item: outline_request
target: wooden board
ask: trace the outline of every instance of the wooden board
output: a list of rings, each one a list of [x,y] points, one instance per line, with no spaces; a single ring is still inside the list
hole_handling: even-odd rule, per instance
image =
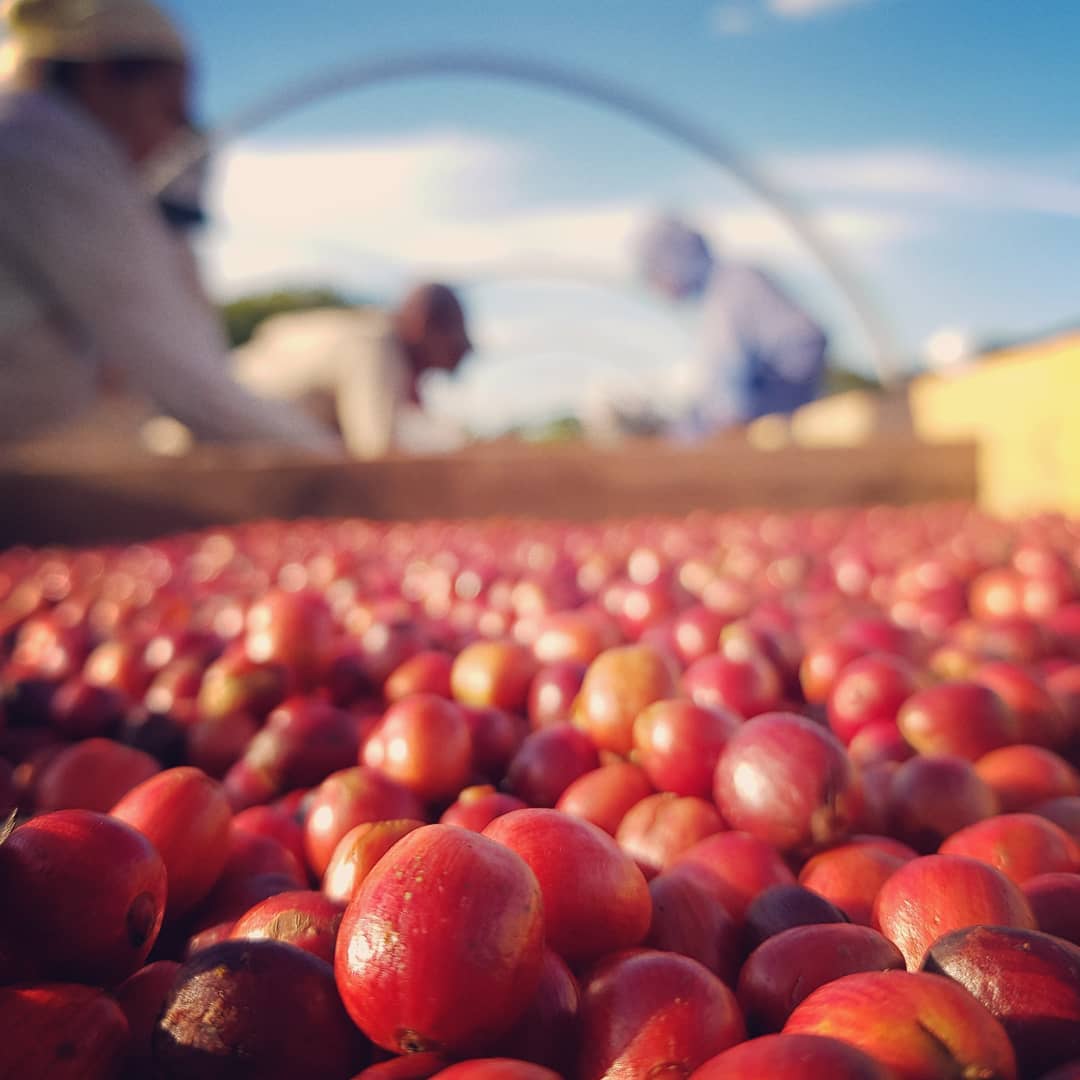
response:
[[[975,499],[976,453],[973,444],[930,445],[908,440],[874,441],[858,448],[786,448],[771,452],[758,451],[733,438],[690,449],[651,441],[629,442],[604,450],[577,444],[544,445],[500,444],[449,456],[331,465],[222,453],[188,459],[131,463],[121,467],[8,467],[0,471],[0,548],[19,543],[74,545],[145,539],[179,531],[265,518],[356,516],[387,520],[508,516],[585,521],[655,514],[680,515],[691,511],[759,507],[787,510],[823,506]]]

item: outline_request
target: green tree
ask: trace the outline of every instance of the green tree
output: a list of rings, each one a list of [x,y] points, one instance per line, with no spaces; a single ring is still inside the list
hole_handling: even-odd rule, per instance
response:
[[[844,367],[830,365],[826,370],[822,393],[822,397],[854,390],[881,390],[881,385],[876,379],[862,375]]]

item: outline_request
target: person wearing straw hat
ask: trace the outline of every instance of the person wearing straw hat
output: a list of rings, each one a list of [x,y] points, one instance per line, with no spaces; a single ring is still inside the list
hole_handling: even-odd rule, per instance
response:
[[[175,228],[199,218],[197,202],[174,191],[158,203],[144,180],[144,170],[179,137],[192,134],[189,106],[189,50],[180,30],[151,0],[5,0],[0,8],[5,35],[0,46],[0,443],[10,445],[64,431],[89,414],[111,386],[143,399],[205,440],[264,442],[335,456],[341,451],[337,437],[298,410],[251,395],[229,376],[227,347],[218,317],[196,284],[193,263]]]
[[[464,310],[455,292],[445,284],[428,282],[413,286],[391,313],[375,308],[319,309],[279,314],[261,323],[251,341],[233,350],[233,374],[253,392],[303,405],[339,430],[351,455],[370,460],[396,452],[419,454],[455,450],[465,441],[463,431],[422,408],[420,387],[428,372],[454,373],[471,349]]]
[[[700,306],[700,336],[698,348],[699,392],[691,410],[676,427],[676,433],[685,437],[702,437],[772,414],[789,414],[818,397],[825,369],[826,336],[820,327],[763,272],[716,256],[703,234],[677,218],[666,216],[653,220],[639,238],[637,254],[642,275],[653,288],[673,301],[696,303]]]

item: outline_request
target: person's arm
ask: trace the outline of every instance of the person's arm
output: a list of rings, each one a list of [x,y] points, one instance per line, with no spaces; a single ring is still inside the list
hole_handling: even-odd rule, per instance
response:
[[[292,407],[252,396],[229,377],[225,341],[216,317],[185,282],[183,263],[155,209],[108,153],[94,145],[51,148],[45,138],[29,152],[5,155],[4,201],[0,211],[0,241],[11,247],[21,269],[27,273],[55,311],[88,336],[106,368],[114,369],[197,435],[211,440],[272,442],[317,452],[338,453],[341,445],[333,435]]]

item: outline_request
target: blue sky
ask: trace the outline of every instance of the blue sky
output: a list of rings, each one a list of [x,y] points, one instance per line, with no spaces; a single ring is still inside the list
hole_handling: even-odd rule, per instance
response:
[[[267,94],[342,63],[435,49],[473,49],[545,60],[624,84],[723,136],[799,201],[876,298],[905,357],[915,359],[933,332],[952,327],[978,338],[1022,334],[1080,319],[1080,77],[1075,73],[1080,7],[1074,0],[644,0],[417,0],[224,3],[219,0],[171,0],[201,52],[200,106],[207,123],[218,125]],[[676,206],[703,222],[722,250],[771,268],[828,325],[839,360],[866,369],[866,345],[834,288],[763,203],[690,152],[590,103],[507,82],[440,75],[348,92],[284,117],[232,143],[217,161],[214,192],[219,221],[205,245],[211,281],[225,295],[280,282],[334,282],[362,294],[390,297],[417,274],[479,280],[466,291],[481,349],[454,387],[434,388],[441,406],[474,419],[560,410],[594,389],[632,378],[647,382],[693,355],[694,313],[670,310],[635,287],[628,246],[635,227],[651,207]]]

